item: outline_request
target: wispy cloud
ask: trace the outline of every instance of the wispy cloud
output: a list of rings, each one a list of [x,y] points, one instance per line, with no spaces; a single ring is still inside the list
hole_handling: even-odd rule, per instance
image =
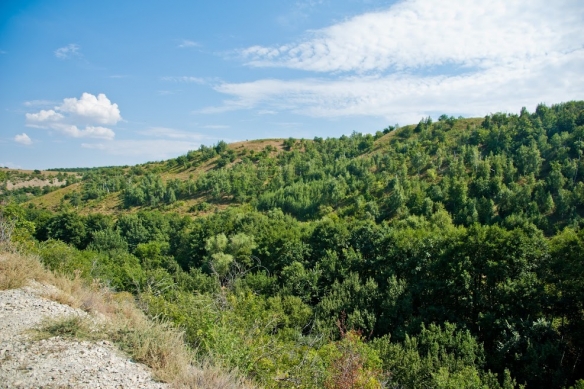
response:
[[[308,40],[273,47],[255,46],[243,50],[242,54],[251,66],[266,66],[285,67],[319,72],[352,71],[382,71],[390,68],[401,69],[450,64],[468,67],[490,67],[494,64],[505,64],[543,56],[551,52],[565,53],[582,48],[582,27],[584,8],[573,1],[560,1],[552,3],[544,0],[536,0],[528,2],[497,0],[479,2],[471,0],[452,2],[438,2],[427,0],[402,1],[385,11],[368,13],[311,33]]]
[[[527,2],[485,1],[436,2],[431,0],[405,0],[385,10],[363,14],[320,30],[309,32],[307,38],[296,42],[273,47],[255,46],[240,51],[250,67],[284,67],[318,73],[318,78],[282,79],[264,79],[241,83],[219,83],[214,86],[215,90],[230,97],[218,106],[205,107],[196,112],[210,114],[242,109],[254,109],[259,111],[285,111],[317,117],[341,117],[351,115],[378,116],[401,122],[415,122],[421,117],[445,112],[466,115],[483,115],[495,110],[515,110],[523,105],[532,107],[541,102],[556,102],[581,98],[584,93],[584,39],[581,27],[584,23],[584,9],[575,2],[567,0],[551,3],[541,0]]]
[[[81,56],[80,50],[80,46],[77,44],[68,44],[68,45],[57,49],[54,51],[54,55],[58,58],[61,59],[70,59],[76,57]]]
[[[560,55],[545,61],[530,61],[520,64],[496,67],[478,72],[447,76],[440,75],[423,77],[404,73],[382,76],[341,78],[336,80],[324,79],[304,79],[288,81],[278,80],[262,80],[246,83],[226,83],[216,87],[216,91],[233,97],[220,106],[203,108],[199,113],[217,113],[239,109],[251,109],[255,108],[285,110],[300,114],[317,117],[339,117],[355,115],[370,115],[409,123],[417,121],[420,117],[453,111],[462,115],[480,115],[499,110],[504,111],[524,106],[532,107],[541,102],[551,103],[581,98],[584,93],[584,49],[567,56]]]
[[[0,55],[8,54],[7,53],[7,52],[3,50],[0,50]]]
[[[181,83],[188,83],[205,84],[206,82],[203,78],[188,76],[178,76],[180,77],[172,76],[164,76],[166,77],[161,77],[162,82],[163,81]]]
[[[22,104],[27,107],[46,106],[54,105],[55,103],[54,101],[48,100],[33,100],[29,101],[26,101]]]
[[[30,145],[33,143],[31,138],[25,133],[21,133],[23,134],[18,134],[14,137],[14,141],[21,144],[26,145]]]
[[[98,94],[97,96],[87,93],[83,93],[80,99],[74,98],[65,98],[61,104],[49,110],[40,110],[39,112],[26,114],[26,124],[30,127],[50,129],[54,130],[67,136],[78,138],[98,138],[110,140],[114,138],[115,134],[113,130],[101,125],[114,125],[122,119],[118,105],[110,101],[105,94]],[[85,126],[85,129],[79,129],[79,126]]]
[[[200,45],[200,44],[194,41],[190,40],[182,40],[182,41],[178,46],[178,48],[186,48],[199,47]]]

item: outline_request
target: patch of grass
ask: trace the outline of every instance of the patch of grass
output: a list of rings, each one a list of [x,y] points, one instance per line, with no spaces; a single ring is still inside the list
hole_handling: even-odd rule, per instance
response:
[[[110,339],[131,356],[136,361],[151,367],[156,377],[164,382],[172,382],[178,376],[183,376],[191,362],[192,356],[184,344],[183,333],[167,323],[150,321],[144,318],[124,323],[115,323],[119,325],[110,334]]]
[[[197,366],[191,366],[179,376],[176,377],[172,383],[173,388],[188,389],[251,389],[255,387],[235,371],[227,372],[218,366],[205,362],[203,362]]]
[[[72,338],[84,340],[94,340],[102,338],[100,332],[93,329],[88,319],[77,315],[73,316],[68,316],[52,319],[45,320],[38,329],[34,330],[34,337],[37,339],[47,339],[53,337],[57,337]]]
[[[51,278],[38,260],[15,253],[7,252],[0,252],[0,290],[16,289],[25,285],[27,281],[32,279],[40,281],[44,281]]]

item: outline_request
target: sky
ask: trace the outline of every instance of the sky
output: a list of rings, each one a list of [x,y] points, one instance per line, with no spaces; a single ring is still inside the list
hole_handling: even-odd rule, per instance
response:
[[[580,0],[465,0],[447,1],[425,0],[277,0],[155,1],[1,0],[0,5],[0,166],[33,169],[127,165],[173,158],[204,145],[253,139],[335,137],[354,132],[373,133],[393,124],[412,124],[427,116],[481,117],[494,112],[518,113],[523,106],[532,112],[539,103],[551,104],[584,99],[584,3]]]

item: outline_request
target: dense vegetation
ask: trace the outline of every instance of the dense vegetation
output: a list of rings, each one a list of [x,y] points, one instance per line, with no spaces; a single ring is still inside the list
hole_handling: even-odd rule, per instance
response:
[[[246,146],[234,147],[221,142],[166,162],[127,167],[84,170],[81,190],[68,193],[55,210],[13,203],[3,206],[4,217],[17,227],[13,239],[39,254],[51,269],[106,281],[113,289],[133,292],[150,315],[168,318],[185,331],[189,343],[203,356],[233,367],[267,387],[377,388],[381,387],[430,388],[558,388],[584,385],[584,229],[584,102],[570,102],[551,106],[539,105],[533,114],[524,109],[518,115],[497,113],[478,120],[443,116],[435,123],[428,117],[415,126],[390,127],[373,135],[354,134],[336,139],[286,140],[259,150]],[[114,197],[118,202],[107,214],[91,211]]]

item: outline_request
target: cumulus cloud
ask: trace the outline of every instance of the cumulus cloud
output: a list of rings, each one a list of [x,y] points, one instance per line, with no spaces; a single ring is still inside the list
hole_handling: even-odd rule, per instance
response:
[[[27,122],[31,124],[36,124],[40,125],[45,123],[54,122],[58,122],[65,118],[62,114],[58,113],[53,110],[42,110],[37,113],[27,113],[26,116]]]
[[[93,121],[102,124],[115,124],[121,120],[120,111],[117,104],[112,104],[105,94],[98,94],[97,97],[88,93],[83,93],[80,99],[74,98],[65,98],[62,105],[57,108],[59,111],[71,114],[81,118]]]
[[[463,115],[483,115],[493,111],[515,111],[522,106],[534,107],[541,102],[553,103],[573,99],[581,99],[584,94],[584,37],[584,9],[576,1],[562,0],[552,3],[541,0],[509,2],[505,0],[441,2],[430,0],[404,0],[385,10],[362,14],[322,29],[308,32],[303,40],[278,46],[254,46],[240,51],[248,65],[256,67],[284,67],[317,73],[319,77],[294,79],[264,79],[241,83],[220,83],[214,86],[215,90],[230,97],[222,105],[203,108],[198,113],[217,113],[241,109],[255,109],[259,111],[287,111],[316,117],[340,117],[350,115],[372,115],[409,123],[417,121],[420,117],[442,113],[455,113]]]
[[[14,141],[21,144],[25,145],[29,145],[33,143],[31,138],[25,133],[21,133],[23,134],[19,134],[14,137]]]
[[[105,94],[98,94],[97,96],[87,93],[83,93],[80,99],[74,98],[65,98],[61,104],[49,110],[42,110],[37,113],[26,113],[26,122],[27,126],[31,127],[51,129],[71,137],[78,138],[95,138],[112,140],[115,135],[114,131],[100,125],[114,125],[122,119],[118,105],[110,101]],[[84,126],[84,129],[80,129],[79,126]]]
[[[54,52],[54,54],[57,58],[62,59],[70,59],[74,57],[80,56],[80,46],[76,44],[67,44],[69,45],[56,49]]]

